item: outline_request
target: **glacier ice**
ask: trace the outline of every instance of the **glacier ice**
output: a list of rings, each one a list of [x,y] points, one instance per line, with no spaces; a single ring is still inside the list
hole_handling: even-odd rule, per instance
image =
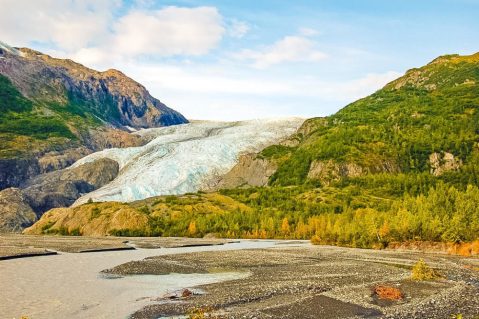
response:
[[[72,168],[102,158],[107,158],[117,161],[120,167],[120,171],[116,179],[104,186],[79,198],[74,205],[87,202],[90,198],[94,201],[120,201],[127,202],[159,195],[174,195],[198,191],[215,182],[218,177],[228,172],[237,162],[240,154],[250,152],[257,152],[269,145],[279,142],[295,132],[304,120],[299,118],[286,118],[284,119],[268,119],[231,122],[196,121],[188,124],[140,130],[131,134],[137,134],[151,140],[148,144],[139,147],[119,148],[108,149],[88,155],[75,163]]]
[[[12,47],[5,43],[4,42],[0,41],[0,49],[1,49],[11,54],[16,55],[23,56],[23,53],[15,48]]]

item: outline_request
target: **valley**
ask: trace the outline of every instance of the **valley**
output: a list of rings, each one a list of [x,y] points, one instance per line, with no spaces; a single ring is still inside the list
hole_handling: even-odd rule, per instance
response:
[[[12,47],[0,41],[0,300],[0,317],[37,319],[64,318],[199,319],[212,318],[472,318],[479,317],[479,53],[443,55],[408,71],[370,95],[361,98],[326,116],[305,118],[292,116],[230,121],[189,119],[158,100],[142,85],[115,68],[100,72],[68,59],[59,59],[29,48]],[[244,83],[212,80],[213,84],[182,92],[180,100],[213,88],[234,96],[249,86]],[[267,103],[290,103],[299,88],[286,86],[274,89]],[[245,50],[243,59],[267,57],[273,65],[280,58],[298,62],[295,56],[255,53]],[[283,48],[290,42],[308,52],[312,44],[291,36],[282,45],[263,48]],[[142,78],[168,89],[154,67]],[[308,63],[327,57],[317,53],[309,55]],[[182,72],[175,69],[159,69],[174,77]],[[268,65],[254,63],[251,67],[262,72]],[[150,56],[140,56],[153,66],[157,61]],[[224,60],[209,71],[216,76]],[[192,61],[187,59],[175,63],[186,68]],[[301,30],[302,37],[313,37],[313,31]],[[308,78],[307,89],[316,90]],[[237,112],[234,102],[227,111]],[[303,107],[299,100],[294,103],[299,110]]]

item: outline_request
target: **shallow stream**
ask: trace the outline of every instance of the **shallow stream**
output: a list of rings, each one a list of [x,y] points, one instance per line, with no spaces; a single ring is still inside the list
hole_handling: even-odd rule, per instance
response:
[[[128,276],[116,279],[108,279],[101,275],[100,271],[134,260],[140,260],[150,256],[206,251],[214,251],[261,248],[268,248],[276,245],[278,241],[263,241],[241,240],[243,241],[217,246],[153,249],[143,249],[88,253],[60,253],[56,255],[16,259],[0,261],[0,313],[2,318],[20,318],[25,315],[30,319],[98,318],[103,319],[127,318],[130,314],[146,305],[162,295],[179,289],[211,283],[238,279],[249,275],[246,273],[232,272],[205,274],[173,274],[156,276],[146,275]]]

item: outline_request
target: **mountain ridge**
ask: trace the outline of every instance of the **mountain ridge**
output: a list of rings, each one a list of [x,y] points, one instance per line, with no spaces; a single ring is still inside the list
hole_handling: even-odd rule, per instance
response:
[[[111,147],[139,146],[148,141],[127,133],[133,129],[173,125],[189,122],[184,116],[165,105],[150,95],[146,88],[117,70],[111,69],[101,72],[86,67],[69,59],[58,59],[28,48],[12,48],[5,44],[0,44],[0,190],[9,187],[17,187],[30,178],[39,174],[63,168],[89,153]]]

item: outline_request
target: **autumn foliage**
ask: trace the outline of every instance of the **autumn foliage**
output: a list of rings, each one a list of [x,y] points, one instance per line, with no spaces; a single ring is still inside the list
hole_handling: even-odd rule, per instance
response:
[[[378,285],[374,287],[374,294],[380,299],[387,300],[391,300],[395,301],[403,299],[403,293],[397,288],[389,286],[383,285]]]

